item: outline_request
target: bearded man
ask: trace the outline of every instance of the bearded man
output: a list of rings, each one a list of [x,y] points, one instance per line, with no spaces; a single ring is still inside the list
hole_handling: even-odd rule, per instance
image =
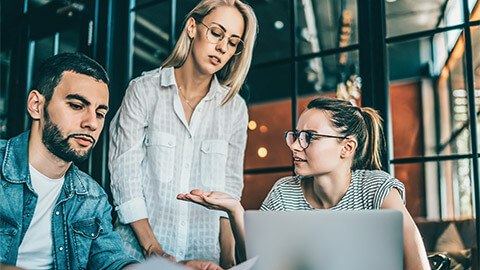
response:
[[[108,77],[104,69],[97,63],[83,54],[73,53],[65,53],[47,59],[40,67],[35,86],[28,96],[27,109],[32,119],[31,129],[9,140],[0,140],[0,268],[5,269],[15,266],[28,269],[119,269],[136,262],[124,253],[122,241],[117,232],[113,229],[111,221],[111,208],[104,190],[88,175],[78,169],[72,162],[80,162],[86,159],[96,143],[103,128],[109,100]]]

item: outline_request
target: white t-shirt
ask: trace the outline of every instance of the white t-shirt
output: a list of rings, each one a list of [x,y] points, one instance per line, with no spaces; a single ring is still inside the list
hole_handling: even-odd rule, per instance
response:
[[[61,191],[64,181],[64,177],[57,179],[51,179],[42,174],[38,171],[30,164],[30,168],[31,182],[34,190],[38,195],[36,207],[30,225],[18,250],[17,266],[27,269],[53,269],[52,245],[51,228],[52,212]]]

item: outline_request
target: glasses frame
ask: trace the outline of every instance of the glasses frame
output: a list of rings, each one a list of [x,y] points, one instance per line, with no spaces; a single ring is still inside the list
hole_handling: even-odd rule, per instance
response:
[[[224,38],[228,37],[228,42],[232,37],[233,36],[227,36],[224,30],[221,28],[217,26],[213,26],[218,28],[222,31],[223,35],[223,37],[219,39],[219,41],[218,42],[214,42],[209,39],[209,32],[212,30],[209,30],[213,27],[211,26],[208,26],[201,21],[198,21],[199,23],[207,28],[206,32],[206,36],[208,41],[213,44],[218,44],[224,40]],[[227,43],[227,48],[231,49],[235,49],[235,51],[233,55],[237,55],[241,54],[244,48],[244,42],[241,38],[237,37],[233,37],[236,38],[238,38],[239,42],[240,41],[241,47],[240,51],[238,51],[239,46],[237,44],[237,47],[233,48]]]
[[[289,147],[299,139],[302,133],[306,133],[306,142],[307,144],[304,148],[299,140],[299,144],[302,149],[305,150],[310,146],[311,140],[313,136],[321,137],[330,138],[342,139],[343,140],[348,138],[348,136],[339,136],[322,134],[309,132],[304,130],[300,131],[292,130],[288,130],[290,131],[285,131],[284,135],[285,135],[286,142]],[[288,135],[289,133],[293,133],[295,139],[294,140],[289,146],[288,141]]]

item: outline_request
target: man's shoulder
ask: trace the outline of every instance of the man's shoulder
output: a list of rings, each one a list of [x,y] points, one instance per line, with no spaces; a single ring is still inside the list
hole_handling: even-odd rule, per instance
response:
[[[106,195],[105,191],[104,190],[95,179],[88,174],[84,172],[77,168],[75,168],[75,172],[77,176],[80,183],[87,193],[91,195],[96,196]]]

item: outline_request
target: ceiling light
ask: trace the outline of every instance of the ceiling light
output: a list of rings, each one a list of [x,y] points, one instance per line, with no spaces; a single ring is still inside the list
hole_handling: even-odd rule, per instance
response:
[[[283,22],[278,20],[279,21],[275,21],[274,24],[275,29],[280,30],[284,28],[284,24]]]

